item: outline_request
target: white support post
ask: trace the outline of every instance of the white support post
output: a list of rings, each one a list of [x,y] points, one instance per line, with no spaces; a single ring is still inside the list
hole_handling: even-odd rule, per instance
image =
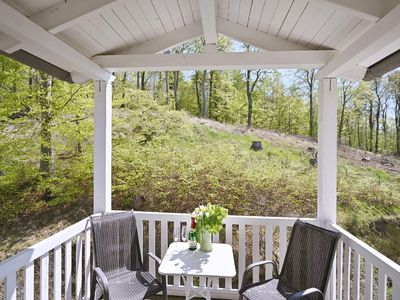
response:
[[[336,187],[337,165],[337,82],[336,78],[324,78],[319,81],[319,86],[318,93],[319,97],[318,106],[318,205],[317,216],[320,221],[329,221],[334,224],[336,223]]]
[[[112,81],[95,81],[94,88],[95,88],[94,95],[94,205],[93,207],[94,213],[110,211],[111,209],[111,175],[112,145]]]
[[[318,201],[317,216],[322,225],[327,221],[336,224],[336,210],[337,200],[336,196],[337,176],[337,82],[336,78],[324,78],[319,81],[318,93],[319,97],[318,102]],[[336,299],[336,262],[334,261],[332,268],[331,276],[327,290],[327,299]]]

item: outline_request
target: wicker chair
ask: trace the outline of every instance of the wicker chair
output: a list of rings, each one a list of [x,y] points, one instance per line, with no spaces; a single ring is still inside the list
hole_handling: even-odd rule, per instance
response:
[[[134,213],[132,212],[114,213],[91,217],[94,251],[95,267],[93,272],[91,288],[91,300],[100,298],[102,296],[104,300],[143,299],[161,292],[163,295],[163,299],[167,299],[167,293],[165,277],[155,278],[145,268],[142,261]],[[161,263],[160,259],[149,252],[148,257],[154,259],[158,265]]]
[[[326,290],[338,240],[340,237],[340,233],[331,231],[297,220],[293,228],[284,262],[279,276],[276,264],[271,261],[262,261],[249,265],[246,269],[243,275],[242,286],[239,291],[240,299],[254,300],[267,299],[271,300],[280,299],[306,299],[315,300],[324,299],[324,294]],[[265,281],[250,284],[246,285],[246,280],[248,275],[253,268],[268,264],[272,264],[275,273],[273,278]]]

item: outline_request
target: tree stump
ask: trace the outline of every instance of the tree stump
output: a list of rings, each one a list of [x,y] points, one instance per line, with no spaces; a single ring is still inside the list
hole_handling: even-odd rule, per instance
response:
[[[262,150],[262,142],[260,141],[252,141],[252,144],[250,148],[251,150],[258,151]]]

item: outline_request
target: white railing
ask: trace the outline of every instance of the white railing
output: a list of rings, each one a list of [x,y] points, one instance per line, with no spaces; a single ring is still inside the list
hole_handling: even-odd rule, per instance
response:
[[[22,295],[24,300],[31,300],[39,298],[42,300],[52,299],[56,300],[67,299],[83,299],[81,298],[89,299],[90,287],[91,261],[91,238],[90,223],[88,217],[75,224],[42,241],[10,258],[0,263],[0,280],[3,279],[3,291],[0,291],[0,299],[14,300],[21,299]],[[38,268],[38,272],[34,269]]]
[[[92,266],[90,224],[87,218],[0,263],[0,283],[2,279],[4,285],[0,287],[0,299],[14,300],[23,295],[25,299],[89,299],[90,287],[90,274]],[[329,293],[338,299],[391,299],[400,300],[400,266],[390,260],[336,225],[326,225],[331,229],[339,231],[343,234],[337,250],[336,288]],[[227,299],[236,299],[244,268],[251,262],[266,259],[275,260],[279,267],[285,254],[288,240],[295,218],[257,217],[245,216],[228,216],[223,231],[213,237],[214,242],[225,242],[231,244],[234,250],[237,276],[232,279],[219,279],[212,288],[213,297]],[[190,218],[188,214],[145,212],[136,212],[139,237],[142,253],[152,252],[161,257],[165,254],[168,246],[173,240],[173,230],[175,226],[190,225]],[[169,277],[168,282],[168,295],[184,295],[183,283],[179,277]],[[253,282],[272,276],[272,269],[253,269]],[[194,278],[192,284],[201,289],[206,283],[199,278]],[[149,260],[149,270],[155,275],[156,269],[154,261]],[[307,221],[319,225],[316,219],[304,219]]]
[[[233,279],[218,279],[212,289],[212,297],[227,299],[234,299],[238,297],[238,287],[241,285],[242,275],[246,266],[250,263],[266,259],[275,260],[280,268],[286,252],[288,239],[288,234],[297,218],[265,217],[241,216],[227,216],[224,228],[219,235],[213,235],[214,242],[224,242],[233,245],[237,274]],[[173,241],[172,233],[174,227],[183,225],[190,226],[190,216],[186,214],[147,212],[136,212],[136,217],[138,228],[140,242],[143,253],[152,252],[161,257],[165,254],[169,243]],[[183,283],[177,275],[168,279],[168,290],[170,295],[184,295],[184,290]],[[265,278],[271,278],[272,272],[272,268],[268,267],[262,274],[258,268],[253,270],[253,282],[259,281],[262,275]],[[196,279],[191,284],[200,288],[206,284],[201,278]],[[154,262],[150,262],[149,268],[150,272],[155,273],[155,266]],[[316,219],[303,219],[309,222],[316,223]]]
[[[354,236],[339,226],[334,224],[327,224],[329,228],[338,231],[342,234],[338,244],[338,248],[336,258],[336,298],[340,300],[345,299],[352,299],[356,300],[363,299],[369,300],[374,299],[385,300],[387,299],[400,300],[400,266]]]

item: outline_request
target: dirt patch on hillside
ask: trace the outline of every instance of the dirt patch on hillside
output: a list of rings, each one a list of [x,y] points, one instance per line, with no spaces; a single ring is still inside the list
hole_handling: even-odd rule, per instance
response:
[[[317,143],[313,138],[295,135],[290,135],[271,130],[248,128],[244,126],[225,124],[211,120],[194,117],[189,118],[193,123],[203,125],[213,129],[237,134],[252,135],[266,141],[274,146],[283,147],[289,147],[305,151],[310,147],[317,149]],[[343,145],[339,145],[338,152],[338,157],[353,165],[364,167],[373,167],[381,169],[391,173],[400,173],[400,160],[397,156],[377,154]]]

